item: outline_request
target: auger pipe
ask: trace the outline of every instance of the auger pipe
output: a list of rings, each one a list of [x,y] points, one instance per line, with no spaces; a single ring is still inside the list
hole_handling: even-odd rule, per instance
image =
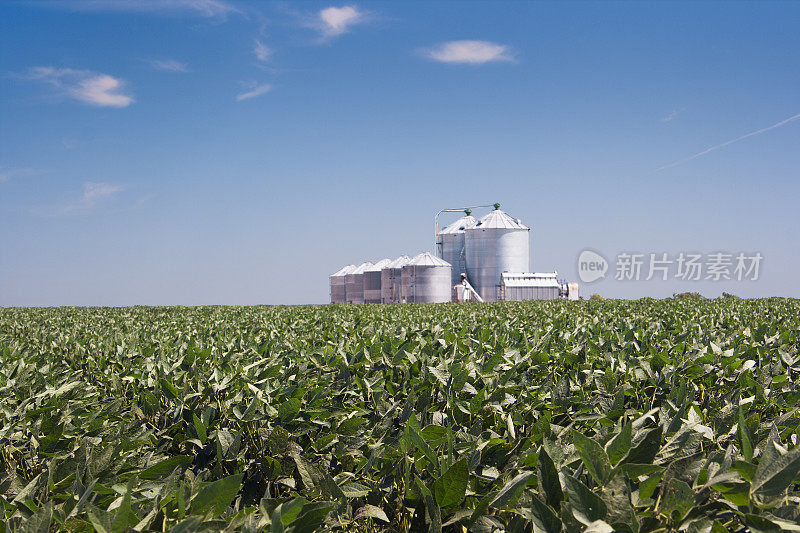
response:
[[[434,250],[435,256],[441,257],[439,253],[438,246],[439,221],[439,217],[442,213],[449,212],[464,212],[469,215],[468,211],[475,208],[494,207],[496,210],[499,206],[498,202],[494,204],[478,205],[459,208],[449,208],[440,210],[435,216]]]

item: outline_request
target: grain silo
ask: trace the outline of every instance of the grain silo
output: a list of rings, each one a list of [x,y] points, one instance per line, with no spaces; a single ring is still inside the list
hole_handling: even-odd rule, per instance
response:
[[[364,294],[363,290],[364,286],[364,271],[373,264],[370,262],[365,262],[346,274],[346,303],[357,304],[364,304]]]
[[[430,303],[449,302],[451,298],[451,276],[452,268],[450,264],[442,259],[435,256],[429,252],[423,252],[412,259],[401,269],[401,302],[414,303]]]
[[[346,303],[346,292],[345,288],[346,280],[346,275],[357,267],[351,264],[344,267],[330,276],[330,296],[332,304],[339,304]]]
[[[381,302],[385,304],[392,303],[400,303],[401,275],[401,268],[410,261],[409,256],[403,255],[386,265],[381,271]]]
[[[381,270],[392,261],[389,259],[382,259],[364,270],[363,281],[363,291],[364,303],[370,303],[381,304]]]
[[[501,276],[503,272],[530,272],[529,243],[529,228],[518,219],[513,218],[499,209],[499,204],[495,204],[495,210],[484,216],[473,226],[465,230],[466,273],[470,282],[485,301],[497,301],[500,297]]]
[[[458,284],[462,273],[466,273],[465,240],[465,230],[474,226],[478,222],[475,218],[471,216],[471,210],[465,209],[465,215],[447,226],[438,233],[437,238],[438,256],[452,265],[451,286]]]

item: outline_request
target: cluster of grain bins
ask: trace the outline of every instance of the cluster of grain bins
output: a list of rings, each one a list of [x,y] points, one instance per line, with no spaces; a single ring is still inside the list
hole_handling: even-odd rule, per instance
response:
[[[412,258],[402,256],[394,260],[384,259],[375,263],[367,262],[358,266],[348,265],[330,276],[331,303],[432,303],[449,302],[451,298],[451,265],[427,251]]]
[[[530,228],[501,210],[499,204],[494,204],[494,210],[479,219],[472,216],[470,209],[464,209],[464,215],[439,231],[437,214],[436,256],[427,251],[412,258],[404,255],[394,260],[384,259],[379,261],[346,266],[330,276],[331,303],[429,303],[471,300],[483,301],[578,298],[578,285],[558,279],[556,272],[534,273],[530,271]]]

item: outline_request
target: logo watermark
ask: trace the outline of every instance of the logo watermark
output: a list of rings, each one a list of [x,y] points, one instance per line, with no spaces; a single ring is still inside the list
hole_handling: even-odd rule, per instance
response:
[[[579,255],[578,260],[578,274],[581,281],[585,283],[590,283],[603,278],[608,270],[608,262],[602,255],[592,250],[586,250],[582,251]]]
[[[760,252],[750,253],[740,252],[736,253],[716,252],[705,254],[689,252],[681,252],[676,255],[665,253],[634,253],[622,252],[616,256],[614,268],[614,279],[618,281],[640,281],[677,279],[684,281],[719,281],[723,280],[758,281],[763,257]],[[577,266],[578,274],[582,282],[591,283],[604,277],[609,268],[609,262],[597,251],[586,249],[579,254]]]

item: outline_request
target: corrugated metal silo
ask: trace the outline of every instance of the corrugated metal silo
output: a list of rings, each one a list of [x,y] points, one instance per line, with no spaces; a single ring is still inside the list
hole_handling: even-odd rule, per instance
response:
[[[390,303],[400,303],[401,274],[402,267],[410,261],[409,256],[403,255],[386,265],[381,271],[381,302],[385,304]]]
[[[478,221],[469,214],[470,210],[466,210],[467,214],[452,223],[440,231],[437,236],[437,244],[440,257],[452,265],[451,286],[459,283],[461,274],[466,272],[465,241],[465,230],[474,226]]]
[[[381,304],[381,272],[383,268],[391,262],[391,260],[387,258],[379,261],[364,270],[363,285],[364,303],[370,303]]]
[[[370,262],[365,262],[346,274],[346,303],[357,304],[364,304],[364,271],[373,264]]]
[[[341,304],[346,302],[346,293],[345,291],[346,275],[357,267],[351,264],[344,267],[330,276],[330,290],[331,304]]]
[[[451,274],[452,268],[450,264],[442,259],[435,256],[429,252],[424,252],[414,258],[401,268],[401,300],[410,303],[432,303],[449,302],[451,298]]]
[[[485,301],[496,301],[499,297],[502,272],[530,272],[529,245],[529,228],[499,209],[498,203],[495,210],[481,218],[474,226],[465,230],[466,273],[470,282]]]

